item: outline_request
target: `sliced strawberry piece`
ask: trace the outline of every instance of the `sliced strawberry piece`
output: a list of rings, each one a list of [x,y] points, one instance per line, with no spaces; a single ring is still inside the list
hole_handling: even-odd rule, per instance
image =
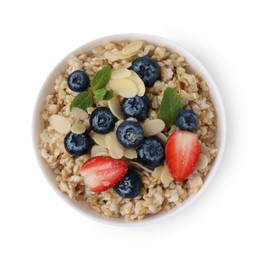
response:
[[[185,131],[174,131],[169,137],[166,143],[165,150],[166,160],[171,174],[175,180],[182,181],[186,179],[194,170],[197,163],[199,159],[200,151],[200,145],[196,136],[192,133]]]
[[[90,159],[85,162],[82,167],[80,173],[83,178],[85,183],[90,190],[94,192],[101,192],[106,190],[112,187],[120,181],[124,177],[128,170],[128,166],[126,162],[122,160],[118,159],[114,159],[110,157],[101,156],[97,156]]]

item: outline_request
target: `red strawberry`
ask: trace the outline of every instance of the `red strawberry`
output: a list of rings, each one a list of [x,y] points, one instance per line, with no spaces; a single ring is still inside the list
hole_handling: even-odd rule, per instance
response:
[[[90,190],[94,192],[101,192],[106,190],[112,187],[120,181],[124,177],[128,170],[128,166],[126,162],[122,160],[118,159],[114,159],[110,157],[101,156],[97,156],[90,159],[85,162],[82,167],[80,173],[83,178],[85,183]]]
[[[200,151],[200,145],[196,136],[192,133],[185,131],[174,131],[169,137],[166,143],[165,150],[166,160],[171,174],[175,180],[182,181],[186,179],[193,171],[199,159]]]

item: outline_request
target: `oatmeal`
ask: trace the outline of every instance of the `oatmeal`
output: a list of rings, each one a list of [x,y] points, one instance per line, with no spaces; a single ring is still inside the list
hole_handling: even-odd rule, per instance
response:
[[[109,42],[103,46],[96,47],[91,52],[69,57],[67,69],[59,74],[54,83],[54,91],[46,97],[46,104],[42,116],[44,123],[44,128],[40,136],[40,149],[41,155],[53,172],[60,190],[68,195],[69,199],[86,201],[94,210],[108,217],[122,217],[128,220],[140,220],[150,215],[169,210],[181,204],[190,196],[198,192],[204,183],[218,151],[216,145],[216,112],[209,96],[209,89],[206,83],[197,73],[190,73],[185,58],[163,47],[155,46],[143,41],[122,41],[118,42]],[[90,172],[100,171],[103,164],[109,164],[114,175],[107,179],[94,179]],[[142,61],[155,75],[141,74]],[[132,102],[141,102],[139,112],[134,111]],[[105,79],[106,71],[110,70],[109,77],[103,88],[99,85]],[[148,147],[154,147],[154,152],[149,159],[146,155]],[[77,138],[81,138],[82,147],[74,147]],[[183,162],[180,158],[186,151],[190,151]],[[102,119],[107,121],[107,125],[99,124]],[[177,107],[170,106],[171,102],[175,102]],[[78,85],[80,78],[82,86]],[[105,75],[98,75],[104,71]]]

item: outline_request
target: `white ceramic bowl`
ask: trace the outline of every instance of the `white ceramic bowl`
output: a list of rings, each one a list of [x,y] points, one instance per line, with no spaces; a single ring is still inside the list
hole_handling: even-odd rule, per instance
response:
[[[65,202],[86,216],[92,219],[106,224],[126,226],[131,226],[145,224],[173,216],[182,210],[193,202],[199,197],[209,184],[214,177],[217,171],[222,159],[224,151],[226,139],[226,123],[225,112],[221,97],[214,81],[206,69],[194,56],[174,42],[158,36],[142,34],[119,34],[104,37],[90,42],[78,48],[64,58],[51,72],[44,83],[37,98],[34,111],[32,128],[33,132],[33,143],[36,156],[40,169],[54,190],[60,197]],[[219,148],[219,152],[206,180],[200,191],[183,202],[181,206],[176,207],[165,213],[159,213],[139,221],[134,221],[126,222],[122,219],[109,219],[102,216],[92,210],[87,203],[74,201],[71,200],[57,188],[57,183],[53,174],[41,156],[38,147],[40,133],[43,127],[40,113],[44,110],[45,98],[48,94],[52,92],[52,85],[57,75],[66,69],[68,57],[73,54],[77,55],[82,53],[91,51],[94,47],[102,45],[107,41],[134,40],[138,40],[139,38],[157,46],[163,46],[172,51],[177,52],[184,56],[189,64],[192,70],[198,72],[203,78],[209,86],[211,99],[216,109],[218,125],[217,138],[217,147]]]

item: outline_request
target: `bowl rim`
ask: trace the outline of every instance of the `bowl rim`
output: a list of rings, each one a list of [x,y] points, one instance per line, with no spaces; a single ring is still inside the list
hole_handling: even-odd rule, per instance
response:
[[[211,75],[201,62],[191,53],[177,43],[164,37],[150,34],[132,33],[125,34],[116,34],[104,36],[88,42],[78,47],[63,58],[50,72],[39,90],[34,106],[32,120],[32,140],[34,152],[39,168],[52,189],[62,200],[84,216],[101,223],[111,225],[124,227],[139,226],[152,223],[170,218],[182,211],[200,197],[214,178],[222,161],[226,145],[227,127],[226,115],[221,95],[217,86]],[[191,195],[179,206],[177,206],[166,212],[155,214],[142,220],[126,221],[122,218],[107,218],[95,212],[95,211],[90,214],[79,207],[76,202],[69,199],[67,195],[61,192],[58,188],[54,186],[51,180],[55,177],[50,175],[47,171],[48,166],[41,156],[39,146],[39,139],[40,131],[38,131],[39,125],[42,120],[40,114],[43,109],[40,109],[40,104],[43,103],[43,92],[48,88],[50,88],[50,83],[57,75],[56,71],[61,67],[66,65],[68,58],[72,55],[80,54],[82,52],[87,51],[108,41],[115,41],[126,40],[134,40],[139,39],[144,40],[148,43],[153,43],[156,47],[160,44],[185,57],[191,67],[198,67],[198,72],[203,77],[209,88],[209,94],[214,106],[216,107],[217,121],[218,125],[220,122],[220,132],[217,128],[217,135],[221,135],[217,139],[220,137],[220,142],[218,146],[219,151],[206,179],[198,193]],[[211,91],[214,94],[211,96]]]

